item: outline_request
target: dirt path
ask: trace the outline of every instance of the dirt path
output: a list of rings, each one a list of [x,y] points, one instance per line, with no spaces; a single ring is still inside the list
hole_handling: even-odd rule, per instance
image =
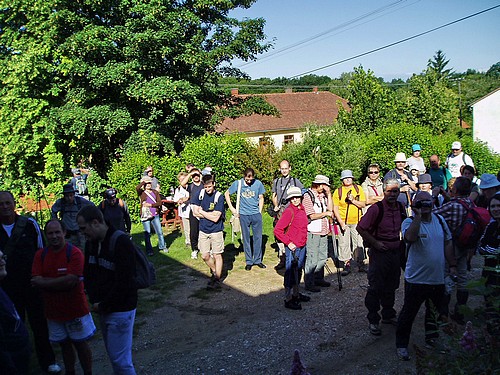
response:
[[[291,311],[283,307],[282,277],[272,267],[272,258],[267,269],[243,270],[243,262],[240,254],[235,259],[222,290],[217,292],[205,292],[207,279],[202,261],[190,261],[182,272],[182,282],[163,306],[145,317],[139,317],[136,322],[139,334],[134,339],[134,360],[138,374],[289,374],[294,349],[299,349],[304,363],[311,374],[415,374],[415,361],[401,362],[396,358],[394,345],[395,327],[384,325],[382,337],[375,337],[368,332],[364,299],[367,283],[365,274],[354,273],[344,278],[344,288],[339,293],[336,274],[328,274],[326,279],[332,282],[332,288],[322,288],[322,292],[310,294],[313,300],[303,304],[302,311]],[[100,374],[112,373],[101,340],[94,340],[94,353],[95,373]],[[414,327],[412,341],[419,344],[423,343],[421,313]],[[402,289],[397,292],[397,309],[401,307]],[[333,263],[329,260],[330,269],[335,270]],[[202,272],[193,272],[194,267]]]

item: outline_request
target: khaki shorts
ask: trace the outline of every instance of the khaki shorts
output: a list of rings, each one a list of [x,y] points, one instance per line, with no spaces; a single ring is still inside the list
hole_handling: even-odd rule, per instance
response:
[[[222,231],[208,234],[201,231],[199,233],[198,247],[201,253],[223,254],[224,250],[224,237]]]

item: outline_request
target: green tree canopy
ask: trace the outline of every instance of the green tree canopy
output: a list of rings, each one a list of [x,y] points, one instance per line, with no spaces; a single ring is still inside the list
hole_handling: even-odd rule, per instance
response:
[[[135,132],[140,131],[141,135],[153,133],[171,140],[178,150],[186,136],[200,134],[210,127],[211,115],[224,96],[217,86],[218,80],[223,74],[237,75],[242,73],[230,66],[231,59],[251,60],[268,48],[263,30],[265,21],[261,18],[238,20],[228,16],[232,9],[250,7],[254,0],[160,0],[154,1],[132,0],[59,0],[55,2],[46,0],[12,0],[2,4],[0,12],[0,127],[2,154],[1,167],[4,178],[12,180],[37,175],[50,180],[58,177],[73,162],[80,159],[89,160],[99,172],[104,174],[115,154]],[[168,141],[166,150],[158,149],[156,153],[161,154],[172,147]]]

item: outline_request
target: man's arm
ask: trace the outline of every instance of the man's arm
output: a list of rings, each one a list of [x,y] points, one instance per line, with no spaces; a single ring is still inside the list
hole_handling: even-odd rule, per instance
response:
[[[420,209],[414,208],[412,208],[414,215],[414,217],[410,225],[404,234],[404,240],[407,242],[411,243],[417,241],[418,239],[421,223],[421,214]]]
[[[130,233],[132,227],[130,215],[128,207],[125,201],[123,201],[123,208],[124,214],[125,228],[128,233]]]
[[[367,243],[373,248],[379,251],[386,251],[387,247],[382,242],[377,240],[368,230],[361,228],[359,224],[358,224],[356,228],[357,231],[362,238]]]
[[[79,281],[79,277],[75,275],[70,274],[64,276],[52,278],[48,277],[37,276],[33,276],[31,280],[31,285],[38,288],[45,290],[54,291],[67,291],[73,289],[77,285]]]
[[[261,194],[259,196],[259,211],[261,214],[263,209],[264,203],[264,196],[265,195]]]
[[[227,202],[229,208],[233,215],[236,215],[236,209],[233,205],[230,198],[230,193],[228,188],[224,194],[226,202]]]

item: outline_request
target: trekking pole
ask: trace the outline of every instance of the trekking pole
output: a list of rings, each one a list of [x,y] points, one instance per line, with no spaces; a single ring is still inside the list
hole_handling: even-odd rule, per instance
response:
[[[332,236],[333,257],[332,259],[335,265],[336,269],[338,284],[339,291],[341,291],[343,287],[342,281],[342,277],[340,269],[340,262],[338,256],[338,249],[336,241],[336,237],[338,233],[337,227],[333,221],[333,218],[330,217],[328,220]]]

